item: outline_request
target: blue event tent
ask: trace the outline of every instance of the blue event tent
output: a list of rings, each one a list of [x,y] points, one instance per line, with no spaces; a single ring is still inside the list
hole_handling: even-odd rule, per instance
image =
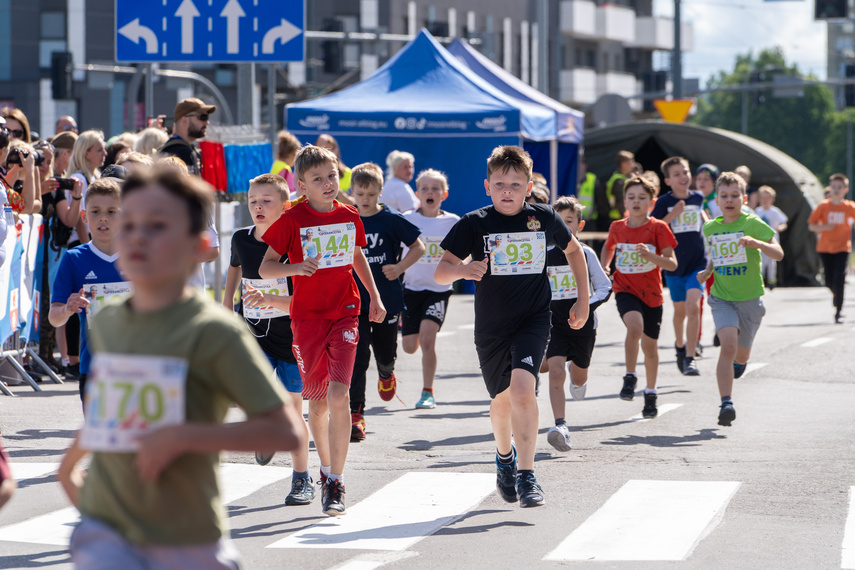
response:
[[[339,143],[343,162],[349,166],[368,161],[385,166],[386,155],[395,149],[413,153],[417,171],[431,167],[443,171],[449,177],[450,195],[443,208],[459,214],[485,206],[490,202],[484,191],[486,160],[495,145],[520,144],[525,140],[547,143],[557,138],[555,113],[552,109],[507,95],[493,87],[452,56],[427,31],[422,30],[417,36],[368,78],[350,87],[326,96],[289,105],[286,109],[286,128],[304,142],[314,142],[317,136],[325,133],[333,135]]]
[[[560,103],[511,74],[475,49],[462,39],[458,39],[448,47],[448,51],[455,56],[475,73],[505,94],[515,98],[548,108],[555,112],[556,122],[557,146],[554,141],[547,142],[526,140],[523,145],[533,157],[535,170],[544,174],[557,195],[572,195],[576,193],[577,181],[578,151],[583,139],[584,114]],[[551,185],[553,179],[557,179],[557,185]]]

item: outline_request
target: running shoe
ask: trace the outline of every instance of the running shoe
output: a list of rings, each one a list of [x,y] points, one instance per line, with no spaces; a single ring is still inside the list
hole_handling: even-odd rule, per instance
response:
[[[684,367],[686,358],[686,348],[685,346],[681,348],[675,345],[676,355],[676,363],[681,373],[685,372],[684,371]]]
[[[554,426],[549,429],[547,435],[547,441],[558,451],[566,452],[571,450],[570,437],[569,428],[564,424],[558,426]]]
[[[720,410],[718,418],[718,425],[723,426],[731,426],[736,416],[735,410],[732,402],[728,401],[720,405]]]
[[[743,364],[740,364],[735,361],[733,362],[734,378],[736,379],[740,378],[744,373],[747,367],[747,363]]]
[[[436,406],[434,397],[432,393],[425,390],[423,390],[420,398],[416,404],[416,409],[432,409]]]
[[[587,382],[581,386],[575,385],[571,380],[569,383],[569,390],[571,395],[574,400],[583,400],[586,394]],[[568,374],[568,378],[570,373],[571,363],[568,362],[567,364]]]
[[[683,371],[683,375],[688,376],[699,376],[700,374],[698,367],[693,357],[686,357],[684,364]]]
[[[516,485],[517,473],[516,452],[514,447],[513,452],[514,456],[513,463],[509,464],[503,464],[499,462],[498,453],[496,458],[497,472],[497,480],[496,485],[498,493],[503,500],[509,503],[513,503],[518,501]]]
[[[350,441],[353,442],[357,442],[366,439],[366,423],[362,414],[356,413],[351,413],[352,423],[352,427]]]
[[[390,401],[395,397],[397,382],[394,372],[389,378],[383,379],[382,377],[378,379],[378,390],[381,400],[386,401]]]
[[[309,477],[304,478],[296,478],[292,479],[291,489],[285,500],[285,504],[289,506],[300,505],[307,505],[311,503],[315,495],[315,491],[312,479]]]
[[[717,334],[715,334],[713,342],[714,347],[720,347],[720,340]]]
[[[844,317],[841,312],[838,311],[835,315],[834,320],[835,324],[842,324],[844,321]]]
[[[642,418],[655,418],[658,414],[658,410],[656,405],[657,397],[657,393],[648,393],[644,392],[644,398],[645,404],[642,411]]]
[[[703,357],[703,346],[699,341],[696,346],[695,354],[695,358],[698,359]]]
[[[268,465],[274,456],[274,453],[270,453],[268,454],[260,452],[255,452],[255,460],[257,464],[263,466]]]
[[[634,394],[637,382],[637,376],[629,374],[626,374],[623,378],[623,387],[620,392],[620,399],[628,401],[632,401],[634,398]]]
[[[518,475],[517,482],[517,492],[519,495],[520,507],[525,508],[540,506],[545,504],[542,488],[540,487],[534,474],[532,471],[527,471]]]
[[[331,481],[327,478],[322,485],[322,504],[323,512],[329,516],[340,516],[345,514],[346,510],[344,502],[345,490],[343,483],[339,480]]]

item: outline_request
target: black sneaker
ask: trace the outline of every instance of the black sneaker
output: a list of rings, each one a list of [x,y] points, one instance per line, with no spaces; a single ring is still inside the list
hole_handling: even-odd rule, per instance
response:
[[[64,377],[66,381],[79,381],[80,377],[79,364],[70,364],[64,368]]]
[[[289,506],[298,505],[307,505],[311,503],[315,495],[315,492],[312,479],[308,477],[306,478],[296,478],[292,479],[291,489],[285,500],[285,504]]]
[[[322,506],[323,512],[329,516],[340,516],[345,514],[346,510],[344,502],[345,492],[344,486],[340,480],[331,481],[327,477],[322,486]]]
[[[499,462],[498,453],[496,457],[497,475],[496,487],[499,495],[505,502],[513,503],[518,501],[516,485],[517,481],[516,452],[514,448],[514,459],[512,464],[504,464]]]
[[[686,357],[684,364],[683,371],[683,375],[688,376],[699,376],[700,373],[694,358],[692,357]]]
[[[714,347],[720,347],[720,340],[717,334],[715,334],[713,342]]]
[[[620,392],[620,399],[628,401],[632,401],[634,398],[634,394],[637,383],[637,376],[629,374],[626,374],[623,378],[623,387]]]
[[[684,368],[686,357],[686,348],[685,346],[681,348],[675,345],[676,355],[676,363],[680,372],[684,374]]]
[[[517,479],[517,492],[519,496],[520,507],[525,508],[545,505],[542,488],[540,487],[534,474],[531,470],[520,474]]]
[[[721,404],[718,419],[718,425],[723,426],[731,426],[736,416],[735,410],[732,402],[729,401]]]
[[[657,405],[656,407],[657,393],[644,393],[644,398],[645,404],[642,411],[642,416],[645,418],[655,418],[658,414]]]
[[[274,456],[274,453],[255,452],[255,460],[257,464],[263,466],[268,465]]]
[[[838,311],[835,315],[834,320],[835,324],[842,324],[844,321],[844,317],[841,312]]]
[[[735,361],[733,362],[734,378],[736,379],[740,378],[744,373],[747,367],[747,363],[743,364],[740,364]]]

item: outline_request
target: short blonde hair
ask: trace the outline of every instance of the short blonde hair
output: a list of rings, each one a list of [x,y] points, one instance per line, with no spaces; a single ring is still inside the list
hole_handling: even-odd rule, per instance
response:
[[[747,184],[742,176],[735,172],[722,172],[717,179],[715,185],[717,193],[721,187],[737,185],[743,196],[746,192]]]
[[[767,185],[764,185],[759,188],[758,189],[758,194],[765,193],[771,195],[773,199],[776,197],[776,191],[771,187]]]
[[[126,151],[121,153],[117,156],[116,163],[119,164],[127,162],[147,167],[153,166],[154,162],[153,158],[149,155],[142,154],[135,151]]]
[[[159,128],[150,127],[141,131],[137,137],[133,147],[134,151],[142,154],[151,156],[155,155],[157,151],[169,138],[165,131]]]
[[[121,202],[121,184],[117,179],[111,178],[102,178],[92,182],[92,183],[87,189],[84,201],[84,207],[88,206],[91,198],[97,196],[107,196],[115,198],[117,202]]]
[[[447,177],[444,173],[435,169],[425,169],[419,173],[416,179],[416,189],[418,190],[420,184],[423,179],[431,179],[439,181],[444,193],[448,191],[449,187]]]
[[[171,155],[163,156],[157,159],[155,163],[158,167],[165,169],[172,169],[182,175],[189,175],[189,170],[185,162],[177,156]]]
[[[304,173],[308,170],[326,163],[333,165],[338,171],[338,160],[336,156],[333,152],[318,146],[310,145],[306,145],[297,152],[293,168],[294,174],[298,180],[303,180]]]
[[[351,187],[370,188],[374,187],[378,190],[382,191],[384,181],[383,176],[383,172],[380,166],[371,162],[366,162],[353,167],[351,174]]]
[[[269,173],[265,173],[254,178],[249,181],[250,187],[257,185],[270,185],[274,187],[281,199],[285,202],[289,202],[290,198],[290,190],[287,181],[282,177],[277,174]]]

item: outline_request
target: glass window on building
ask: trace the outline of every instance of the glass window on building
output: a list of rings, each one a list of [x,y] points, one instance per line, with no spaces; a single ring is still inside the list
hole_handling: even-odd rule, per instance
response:
[[[41,39],[66,39],[66,16],[64,12],[41,12]]]

